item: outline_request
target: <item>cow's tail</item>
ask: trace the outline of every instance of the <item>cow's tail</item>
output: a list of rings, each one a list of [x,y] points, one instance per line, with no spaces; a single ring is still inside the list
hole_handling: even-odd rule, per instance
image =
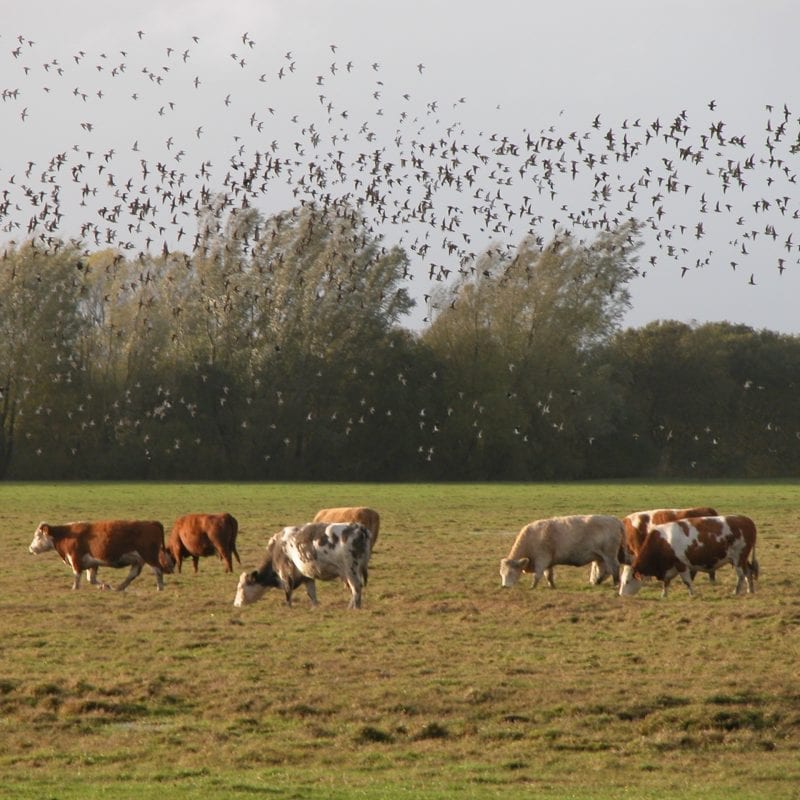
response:
[[[242,564],[236,547],[236,539],[239,532],[238,520],[230,514],[225,514],[229,519],[232,531],[231,542],[231,552],[233,556],[235,556],[237,563]]]
[[[751,552],[749,567],[753,579],[759,579],[759,564],[756,558],[755,547],[755,543]]]

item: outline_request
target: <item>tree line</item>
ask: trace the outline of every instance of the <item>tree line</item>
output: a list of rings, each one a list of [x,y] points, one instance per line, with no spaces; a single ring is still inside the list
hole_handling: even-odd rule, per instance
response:
[[[690,325],[664,319],[635,330],[621,328],[640,245],[638,225],[632,220],[585,243],[558,231],[546,246],[532,238],[512,247],[497,243],[442,281],[425,299],[429,311],[426,329],[414,333],[401,325],[413,304],[406,287],[412,275],[406,251],[386,246],[358,210],[344,204],[306,205],[266,218],[252,208],[204,214],[193,252],[86,250],[78,240],[58,241],[45,252],[33,241],[7,244],[0,267],[0,476],[6,479],[477,480],[535,480],[659,476],[746,477],[800,474],[800,339],[731,323]]]

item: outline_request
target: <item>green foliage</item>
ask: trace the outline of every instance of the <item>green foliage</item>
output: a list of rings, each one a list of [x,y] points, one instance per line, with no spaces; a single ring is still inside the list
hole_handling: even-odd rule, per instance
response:
[[[800,380],[798,338],[723,323],[695,327],[665,320],[637,330],[619,330],[638,249],[638,227],[632,220],[586,244],[559,233],[546,248],[529,238],[513,251],[493,246],[430,299],[435,318],[419,336],[400,327],[412,303],[404,286],[409,267],[405,252],[386,249],[355,209],[336,203],[305,205],[267,219],[248,206],[223,216],[212,206],[202,215],[193,253],[140,253],[134,260],[112,249],[90,253],[70,243],[43,254],[31,244],[8,247],[0,272],[0,477],[25,478],[452,479],[493,480],[578,478],[641,475],[792,475],[800,473],[800,418],[795,398]]]

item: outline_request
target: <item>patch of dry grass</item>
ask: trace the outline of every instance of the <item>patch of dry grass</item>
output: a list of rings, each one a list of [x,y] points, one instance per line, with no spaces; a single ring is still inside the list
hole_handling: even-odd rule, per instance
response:
[[[0,538],[11,565],[0,586],[0,780],[20,797],[124,797],[135,786],[137,796],[242,797],[271,790],[282,796],[350,797],[361,792],[389,797],[495,797],[518,788],[545,797],[791,797],[800,783],[800,690],[798,684],[800,605],[794,574],[800,490],[790,484],[698,485],[584,484],[547,486],[123,485],[0,486]],[[216,559],[201,560],[200,573],[170,576],[161,595],[145,571],[123,594],[86,588],[71,593],[69,570],[52,553],[33,557],[26,550],[37,522],[133,515],[170,521],[184,512],[229,510],[239,518],[243,569],[258,565],[267,536],[281,525],[307,521],[320,506],[370,504],[382,511],[382,530],[361,612],[347,612],[347,591],[337,583],[319,585],[320,608],[311,609],[302,591],[290,610],[276,590],[251,607],[232,608],[237,576],[225,575]],[[756,596],[732,597],[733,572],[723,569],[715,586],[699,576],[696,599],[676,585],[665,602],[654,587],[633,598],[618,598],[610,587],[589,587],[586,569],[557,568],[557,589],[499,588],[498,564],[522,524],[549,514],[593,511],[622,514],[637,508],[703,502],[752,515],[759,527],[760,587]],[[101,570],[114,583],[124,574]]]

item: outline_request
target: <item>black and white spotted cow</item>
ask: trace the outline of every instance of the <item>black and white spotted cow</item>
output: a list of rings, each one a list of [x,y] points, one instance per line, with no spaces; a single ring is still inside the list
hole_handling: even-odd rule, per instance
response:
[[[362,591],[367,582],[368,564],[371,552],[371,533],[365,526],[355,523],[309,523],[302,526],[286,527],[270,539],[264,561],[259,569],[241,574],[234,602],[237,607],[256,602],[271,587],[282,588],[286,596],[287,604],[291,605],[291,597],[295,588],[305,585],[312,604],[317,604],[315,581],[342,579],[351,591],[350,608],[360,608]]]

